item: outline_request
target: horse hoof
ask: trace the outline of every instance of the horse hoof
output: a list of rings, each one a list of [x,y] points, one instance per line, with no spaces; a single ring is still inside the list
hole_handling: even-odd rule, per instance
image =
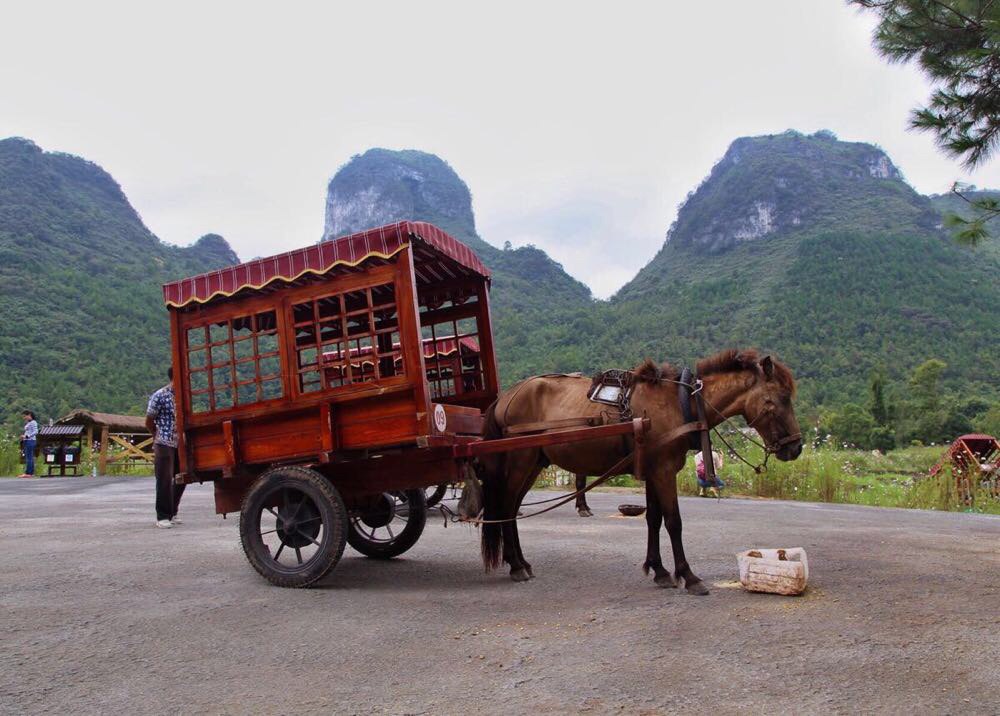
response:
[[[593,515],[592,511],[588,509],[581,509],[583,510],[578,510],[578,515],[581,517],[592,517]]]
[[[710,594],[709,590],[701,580],[693,583],[686,583],[686,588],[688,593],[693,595],[702,596]]]
[[[513,581],[518,582],[525,582],[530,581],[531,577],[525,569],[519,569],[511,571],[510,576]]]
[[[677,584],[673,577],[669,573],[654,577],[654,583],[663,588],[676,588]]]

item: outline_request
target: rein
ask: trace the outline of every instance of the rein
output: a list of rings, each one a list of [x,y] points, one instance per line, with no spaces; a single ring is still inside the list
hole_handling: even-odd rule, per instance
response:
[[[508,523],[540,515],[555,509],[575,499],[578,495],[583,494],[595,488],[619,474],[619,470],[632,461],[635,455],[634,450],[613,465],[602,475],[589,485],[561,498],[553,498],[531,504],[540,504],[558,499],[559,501],[546,508],[524,515],[502,519],[464,518],[444,504],[438,505],[438,509],[453,523],[462,523],[475,525]]]

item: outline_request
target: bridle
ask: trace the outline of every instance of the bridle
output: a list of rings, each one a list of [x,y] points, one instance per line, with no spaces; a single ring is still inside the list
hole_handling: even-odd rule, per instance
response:
[[[776,441],[766,440],[762,443],[745,434],[747,440],[762,449],[764,456],[763,462],[755,464],[746,459],[718,430],[718,426],[732,421],[733,417],[727,417],[709,401],[704,396],[704,383],[692,370],[684,368],[679,380],[660,377],[660,381],[679,385],[679,401],[686,424],[691,425],[695,423],[691,416],[690,401],[694,399],[701,428],[693,431],[689,436],[689,449],[702,449],[706,470],[714,479],[714,462],[710,453],[711,449],[709,431],[713,432],[735,457],[753,469],[756,474],[760,474],[766,470],[770,456],[780,451],[784,446],[802,440],[801,432],[788,435]],[[723,420],[715,427],[709,428],[704,412],[705,405]],[[770,408],[759,412],[755,418],[747,423],[747,428],[752,428],[759,419],[774,409]]]

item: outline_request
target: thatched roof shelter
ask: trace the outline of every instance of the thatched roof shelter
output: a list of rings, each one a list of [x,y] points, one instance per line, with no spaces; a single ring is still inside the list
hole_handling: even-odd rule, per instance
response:
[[[93,432],[99,435],[102,428],[107,427],[109,433],[150,434],[145,425],[145,417],[104,413],[81,409],[77,409],[62,417],[55,422],[59,424],[76,424],[91,428]]]

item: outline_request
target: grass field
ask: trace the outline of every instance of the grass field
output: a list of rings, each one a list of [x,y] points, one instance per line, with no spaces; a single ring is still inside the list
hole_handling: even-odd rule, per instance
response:
[[[802,454],[796,461],[784,463],[771,458],[764,473],[757,474],[750,467],[727,455],[719,473],[726,485],[723,494],[777,499],[955,511],[983,512],[1000,515],[1000,500],[990,497],[983,488],[976,487],[969,502],[962,499],[950,469],[943,471],[938,479],[926,477],[931,468],[946,450],[946,446],[913,447],[894,450],[885,454],[815,444],[805,446]],[[679,493],[686,495],[698,495],[693,458],[689,458],[678,480]],[[727,439],[750,461],[756,463],[762,459],[761,450],[752,445]],[[566,482],[567,476],[554,468],[548,468],[539,481],[546,486],[556,486],[557,481]],[[640,487],[641,483],[628,475],[613,478],[608,484],[625,487]]]

